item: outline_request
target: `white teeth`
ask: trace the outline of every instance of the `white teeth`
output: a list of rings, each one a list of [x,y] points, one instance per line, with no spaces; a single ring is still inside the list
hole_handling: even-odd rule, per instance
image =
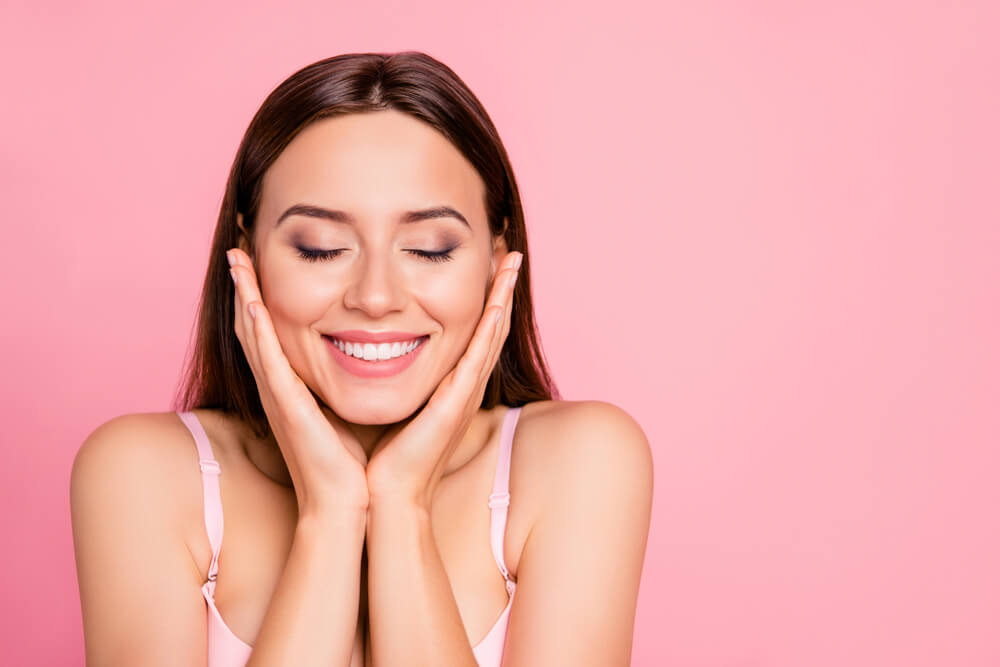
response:
[[[407,342],[401,342],[374,344],[370,343],[349,342],[333,339],[336,346],[347,355],[368,361],[385,360],[405,355],[413,351],[420,342],[420,338]]]

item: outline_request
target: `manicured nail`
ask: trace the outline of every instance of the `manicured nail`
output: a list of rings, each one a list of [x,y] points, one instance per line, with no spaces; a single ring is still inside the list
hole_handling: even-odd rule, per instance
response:
[[[238,282],[237,275],[234,269],[231,268],[229,271],[233,280],[234,284],[238,285]]]
[[[520,267],[522,261],[523,255],[520,253],[518,253],[515,260],[514,264],[514,268],[517,269]]]
[[[249,307],[249,312],[251,316],[252,319],[255,319],[255,304],[250,304]]]
[[[226,254],[228,262],[232,267],[235,263],[235,260],[231,252],[232,251],[227,251]]]
[[[513,288],[516,282],[518,276],[518,272],[514,271],[511,275],[508,281],[508,286],[509,288]]]

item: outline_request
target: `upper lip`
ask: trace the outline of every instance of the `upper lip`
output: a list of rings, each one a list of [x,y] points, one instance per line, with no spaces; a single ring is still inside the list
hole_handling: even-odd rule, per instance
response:
[[[407,341],[422,337],[426,334],[396,331],[391,331],[373,332],[362,330],[345,330],[324,335],[348,342],[377,343],[403,341]]]

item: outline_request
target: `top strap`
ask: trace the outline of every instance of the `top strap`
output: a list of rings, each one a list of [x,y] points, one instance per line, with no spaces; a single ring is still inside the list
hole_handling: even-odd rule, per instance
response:
[[[512,594],[516,583],[511,580],[504,558],[503,546],[510,499],[509,488],[510,468],[513,436],[522,407],[510,407],[505,414],[501,428],[500,441],[493,490],[489,498],[488,506],[491,510],[491,546],[494,558],[506,581],[508,594]]]
[[[203,482],[205,524],[212,550],[212,558],[208,573],[209,586],[214,589],[218,568],[218,561],[223,535],[223,518],[219,477],[221,469],[215,458],[208,438],[200,422],[193,411],[176,412],[194,437],[200,460],[199,461]]]

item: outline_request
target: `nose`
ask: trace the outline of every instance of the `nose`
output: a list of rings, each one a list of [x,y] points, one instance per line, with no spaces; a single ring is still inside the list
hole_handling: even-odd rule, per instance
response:
[[[395,266],[391,258],[385,257],[372,253],[364,253],[353,266],[348,278],[348,284],[343,296],[345,308],[361,310],[372,319],[378,319],[394,311],[399,311],[404,308],[407,297],[399,267]]]

